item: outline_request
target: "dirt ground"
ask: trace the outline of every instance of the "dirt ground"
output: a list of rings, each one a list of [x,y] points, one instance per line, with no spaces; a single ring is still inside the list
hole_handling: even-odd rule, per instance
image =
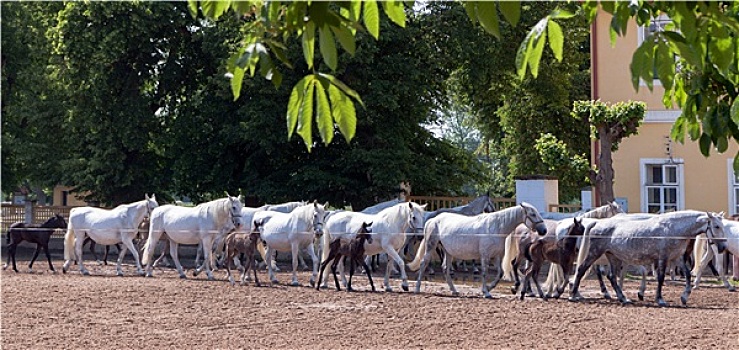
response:
[[[646,302],[636,301],[637,281],[628,281],[625,291],[636,303],[626,306],[600,298],[595,280],[585,280],[583,293],[587,300],[577,304],[565,300],[515,299],[508,291],[511,283],[503,282],[495,289],[492,300],[481,299],[475,276],[456,274],[461,297],[451,297],[445,284],[425,282],[421,294],[401,292],[399,279],[392,279],[396,292],[370,292],[365,275],[356,276],[354,284],[358,292],[313,289],[308,287],[309,272],[301,272],[299,278],[304,287],[287,287],[291,275],[283,270],[278,275],[281,285],[269,286],[266,271],[258,272],[264,287],[228,285],[223,270],[215,272],[216,281],[207,281],[204,275],[182,281],[173,269],[158,268],[151,279],[135,276],[133,266],[127,261],[124,278],[115,276],[115,265],[102,266],[86,259],[92,276],[82,276],[76,268],[66,274],[61,273],[61,251],[55,251],[53,261],[59,272],[52,275],[44,259],[34,263],[35,273],[27,272],[27,254],[20,262],[18,275],[9,268],[0,274],[2,299],[1,324],[2,349],[122,349],[127,348],[226,349],[255,348],[286,349],[391,348],[462,349],[539,348],[559,349],[714,348],[738,348],[739,293],[731,293],[713,283],[692,292],[687,308],[678,305],[683,286],[675,281],[665,287],[665,298],[672,306],[658,309],[653,301],[656,282],[650,279]],[[382,278],[378,273],[374,279],[377,286],[381,286]]]

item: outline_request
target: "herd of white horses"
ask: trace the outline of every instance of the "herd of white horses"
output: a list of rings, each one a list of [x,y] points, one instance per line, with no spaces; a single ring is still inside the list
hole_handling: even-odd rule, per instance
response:
[[[561,290],[570,283],[570,301],[580,301],[579,284],[592,265],[610,265],[607,276],[620,302],[629,303],[618,280],[627,265],[640,266],[644,278],[647,269],[655,269],[658,283],[655,301],[661,306],[666,305],[661,293],[667,269],[675,264],[683,269],[687,282],[680,301],[685,305],[692,289],[698,286],[702,272],[711,259],[720,259],[725,250],[739,255],[739,223],[723,219],[723,213],[687,210],[662,214],[625,214],[615,202],[562,220],[545,220],[535,207],[525,202],[496,212],[489,196],[482,196],[463,206],[430,212],[425,205],[399,200],[384,202],[361,211],[328,210],[328,203],[308,202],[293,202],[256,208],[244,207],[240,197],[229,196],[192,207],[158,204],[155,197],[146,195],[144,200],[108,210],[90,207],[75,208],[71,210],[64,245],[64,273],[75,259],[81,274],[89,275],[82,258],[83,242],[87,236],[102,246],[123,243],[116,266],[117,274],[122,275],[121,263],[128,250],[133,254],[138,275],[153,276],[154,256],[161,240],[169,243],[169,253],[181,278],[186,276],[178,257],[179,245],[201,245],[204,257],[203,264],[198,266],[194,273],[204,270],[208,279],[214,279],[213,271],[216,267],[216,255],[221,253],[224,239],[231,233],[258,230],[265,249],[262,253],[271,282],[278,283],[273,258],[275,252],[290,252],[292,256],[292,285],[300,285],[297,272],[300,252],[307,252],[313,263],[309,284],[314,287],[320,262],[327,258],[327,248],[334,239],[349,240],[370,223],[373,240],[365,245],[365,255],[387,254],[387,263],[383,284],[386,291],[392,291],[389,278],[396,267],[400,275],[402,289],[408,291],[407,269],[418,271],[415,292],[420,292],[423,274],[436,251],[440,251],[445,278],[452,293],[457,294],[451,275],[451,259],[480,261],[483,297],[491,298],[490,292],[503,277],[509,278],[518,272],[511,263],[519,254],[519,237],[529,235],[534,241],[548,239],[556,243],[568,239],[578,239],[577,266],[574,281],[569,281],[560,266],[552,263],[545,287],[550,291]],[[149,229],[141,259],[134,243],[140,224],[148,217]],[[412,238],[423,237],[412,261],[405,263],[400,251]],[[572,225],[584,225],[584,235],[569,237]],[[724,273],[721,261],[716,264],[721,279],[727,288],[733,290]],[[691,284],[691,271],[685,258],[693,254],[695,283]],[[489,281],[489,262],[499,272]],[[601,280],[604,297],[609,297]],[[340,265],[342,280],[347,284]],[[694,252],[688,248],[694,243]],[[643,299],[643,286],[639,296]]]

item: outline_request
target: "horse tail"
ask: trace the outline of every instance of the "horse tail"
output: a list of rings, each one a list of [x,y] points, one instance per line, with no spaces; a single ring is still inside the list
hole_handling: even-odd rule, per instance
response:
[[[698,235],[695,241],[693,249],[693,257],[694,265],[691,273],[693,276],[697,276],[697,274],[700,269],[701,261],[705,253],[705,249],[708,241],[704,238],[706,237],[705,233],[701,233],[703,234]]]
[[[424,228],[424,237],[420,243],[415,257],[413,261],[406,264],[407,268],[413,271],[419,270],[422,260],[428,250],[428,246],[432,239],[432,235],[434,231],[438,229],[438,220],[434,220],[427,223]]]
[[[506,237],[505,244],[505,251],[502,262],[503,278],[510,280],[514,280],[513,269],[513,261],[519,254],[519,240],[514,230],[514,234],[510,234]]]
[[[265,263],[267,262],[265,245],[263,241],[256,243],[257,249],[260,255]]]
[[[142,255],[142,265],[148,265],[152,258],[157,245],[161,237],[162,230],[158,228],[161,224],[161,218],[151,216],[149,224],[149,231],[147,241],[145,245],[143,254]]]
[[[327,260],[329,256],[330,251],[331,235],[328,229],[324,229],[323,232],[324,231],[322,235],[321,236],[321,257],[320,261],[322,262]]]
[[[68,226],[67,233],[65,234],[64,249],[64,257],[65,261],[69,261],[76,258],[75,249],[75,235],[73,227],[71,223]]]
[[[590,243],[591,239],[590,232],[591,228],[597,223],[593,222],[586,226],[579,249],[576,265],[579,268],[584,261],[588,255],[590,248]]]

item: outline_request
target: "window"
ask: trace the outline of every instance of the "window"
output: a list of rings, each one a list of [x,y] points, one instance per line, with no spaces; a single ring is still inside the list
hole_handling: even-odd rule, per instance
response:
[[[650,213],[662,213],[682,210],[684,205],[684,191],[682,181],[683,175],[682,160],[658,159],[641,159],[642,197],[642,211]]]
[[[734,215],[739,214],[739,173],[734,172],[733,165],[733,159],[727,159],[728,179],[729,201],[729,214]]]

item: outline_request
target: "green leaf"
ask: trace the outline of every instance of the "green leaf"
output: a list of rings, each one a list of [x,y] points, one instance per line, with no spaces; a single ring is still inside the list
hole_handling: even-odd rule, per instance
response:
[[[671,129],[670,138],[680,143],[684,143],[686,128],[686,121],[685,117],[681,115],[676,120]]]
[[[700,124],[697,120],[693,120],[688,122],[688,132],[689,136],[692,141],[698,140],[700,138],[701,132]]]
[[[516,26],[520,19],[521,13],[521,5],[520,1],[501,1],[497,4],[499,5],[499,9],[505,18],[512,26]]]
[[[712,63],[714,63],[720,72],[726,75],[728,73],[728,69],[734,58],[733,39],[728,34],[727,28],[715,26],[711,26],[711,39],[708,44],[709,57]]]
[[[337,61],[337,52],[333,35],[328,25],[325,25],[320,28],[319,33],[320,52],[325,62],[333,72],[336,70],[338,62]]]
[[[656,56],[655,54],[654,64],[656,64],[657,72],[659,78],[665,90],[671,90],[673,85],[675,73],[675,59],[667,43],[660,41],[657,45]]]
[[[540,21],[533,29],[539,33],[534,37],[535,42],[533,49],[529,58],[529,66],[533,77],[536,78],[538,75],[539,64],[543,53],[543,49],[545,45],[546,39],[546,33],[545,29],[547,26],[548,19],[546,18]]]
[[[735,98],[731,106],[730,111],[730,116],[735,125],[739,126],[739,98]]]
[[[343,26],[341,27],[331,27],[332,31],[333,31],[336,38],[339,42],[344,50],[348,52],[353,56],[356,50],[355,38],[351,31],[348,27]]]
[[[244,75],[246,70],[237,66],[232,72],[232,75],[230,83],[231,84],[232,92],[234,97],[234,101],[238,100],[240,96],[240,92],[243,82]]]
[[[575,13],[572,12],[568,10],[560,8],[557,8],[551,13],[550,18],[555,19],[567,19],[571,18],[575,16]]]
[[[716,148],[718,153],[724,153],[728,148],[728,141],[726,136],[719,136],[717,139]]]
[[[277,58],[279,60],[288,67],[288,68],[293,69],[293,65],[292,64],[288,58],[285,53],[285,48],[280,46],[280,44],[276,42],[270,41],[265,41],[268,46],[270,50]]]
[[[304,141],[309,152],[311,151],[312,143],[312,131],[313,109],[314,88],[315,88],[317,82],[315,79],[311,79],[306,85],[305,94],[300,108],[297,129],[297,133]]]
[[[711,139],[707,134],[703,133],[700,138],[699,143],[700,150],[702,154],[707,158],[710,154]]]
[[[534,29],[532,28],[524,39],[519,46],[516,56],[515,61],[516,66],[518,75],[520,80],[523,80],[525,77],[529,59],[533,47]]]
[[[281,84],[283,77],[279,70],[278,71],[275,67],[272,71],[272,78],[271,80],[276,89],[280,89],[278,88],[282,85]]]
[[[733,168],[735,173],[739,173],[739,150],[734,158],[733,164]]]
[[[308,75],[296,83],[292,90],[288,103],[287,122],[288,140],[290,139],[295,128],[300,115],[301,109],[305,95],[306,85],[316,77],[313,75]]]
[[[401,27],[405,28],[406,18],[402,1],[393,1],[387,0],[389,1],[383,1],[381,2],[383,6],[385,12],[390,19],[395,23]]]
[[[563,45],[564,39],[562,30],[560,26],[555,21],[549,20],[547,26],[548,30],[549,42],[551,48],[557,60],[561,61],[563,57]]]
[[[332,141],[334,134],[334,125],[328,98],[325,90],[326,86],[332,86],[327,83],[325,87],[320,81],[315,84],[315,91],[317,111],[316,119],[320,136],[326,146]]]
[[[188,0],[188,8],[191,15],[194,19],[197,18],[198,14],[198,1],[196,0]]]
[[[207,17],[216,20],[230,7],[230,1],[205,0],[200,1],[203,13]]]
[[[465,10],[468,16],[468,17],[472,22],[474,24],[478,21],[477,18],[477,2],[467,1],[462,1],[461,3]]]
[[[333,84],[329,86],[329,95],[331,102],[332,114],[335,121],[339,128],[339,130],[348,144],[354,138],[356,127],[356,112],[353,103],[350,98],[334,85]]]
[[[368,0],[363,3],[363,21],[369,33],[377,40],[379,37],[379,13],[376,0]]]
[[[477,17],[480,23],[485,30],[496,37],[500,38],[499,22],[497,13],[496,2],[478,2],[477,5]]]
[[[357,92],[350,88],[345,84],[335,77],[331,75],[323,73],[319,73],[318,75],[328,80],[334,85],[340,89],[346,94],[357,100],[364,108],[364,104]]]
[[[315,33],[315,26],[314,22],[310,21],[306,25],[305,29],[302,35],[302,45],[304,57],[309,69],[313,68],[314,59]]]
[[[654,51],[654,42],[650,36],[634,51],[630,68],[633,86],[636,91],[638,91],[640,83],[639,78],[644,79],[649,88],[650,81],[652,78],[652,72],[654,65],[653,53]]]

